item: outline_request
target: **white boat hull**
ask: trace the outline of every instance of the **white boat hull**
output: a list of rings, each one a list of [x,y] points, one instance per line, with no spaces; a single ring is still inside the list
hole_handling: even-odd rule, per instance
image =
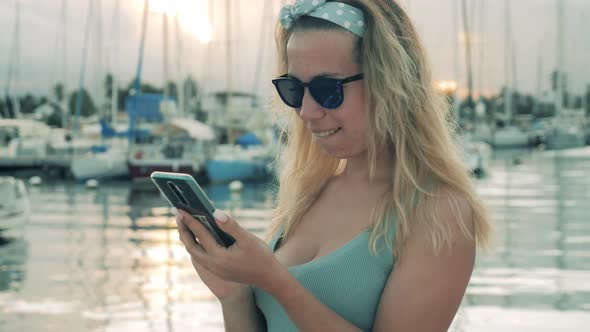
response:
[[[516,128],[510,127],[506,128],[498,129],[494,132],[492,139],[491,145],[495,148],[515,148],[526,147],[530,145],[530,140],[528,134]]]
[[[11,177],[6,177],[2,176],[0,179],[0,230],[14,229],[24,226],[30,215],[30,200],[25,186],[22,180]]]
[[[126,153],[123,151],[119,153],[112,153],[108,152],[100,154],[92,154],[85,157],[76,158],[72,161],[71,170],[73,177],[77,180],[116,178],[128,177],[129,172]]]
[[[586,141],[585,136],[582,131],[575,127],[566,129],[558,128],[552,131],[547,135],[546,142],[547,148],[555,150],[562,149],[577,148],[585,146]]]

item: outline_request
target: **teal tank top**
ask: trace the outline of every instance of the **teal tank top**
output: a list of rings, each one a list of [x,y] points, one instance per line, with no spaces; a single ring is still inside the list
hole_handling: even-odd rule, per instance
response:
[[[364,331],[371,331],[384,286],[393,268],[394,262],[391,250],[385,246],[384,238],[380,238],[377,255],[372,255],[369,249],[369,240],[370,230],[367,229],[335,251],[327,255],[316,258],[309,262],[299,265],[288,267],[291,274],[320,301],[348,321]],[[253,287],[253,291],[256,305],[264,315],[267,325],[267,332],[281,332],[298,331],[295,326],[281,306],[274,298],[259,288]],[[275,251],[279,237],[275,236],[269,244],[270,248]],[[391,231],[386,238],[393,239],[394,226]]]

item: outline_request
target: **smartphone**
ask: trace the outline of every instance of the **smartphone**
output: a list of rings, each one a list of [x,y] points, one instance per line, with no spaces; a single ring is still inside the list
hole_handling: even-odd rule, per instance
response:
[[[213,213],[215,208],[209,199],[193,177],[188,174],[180,173],[162,172],[156,171],[151,174],[151,179],[170,204],[176,208],[186,211],[194,218],[205,226],[218,243],[226,247],[230,246],[236,241],[233,237],[220,229],[216,223]]]

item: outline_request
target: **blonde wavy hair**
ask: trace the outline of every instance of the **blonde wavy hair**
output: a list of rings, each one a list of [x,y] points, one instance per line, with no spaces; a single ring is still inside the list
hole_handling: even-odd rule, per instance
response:
[[[386,238],[392,227],[396,227],[394,239],[388,239],[387,244],[398,257],[403,251],[404,245],[414,226],[411,220],[424,220],[433,246],[437,252],[445,245],[450,245],[452,235],[449,223],[438,219],[432,203],[437,199],[436,187],[442,185],[465,199],[472,209],[474,233],[470,233],[466,220],[458,220],[461,230],[484,248],[487,244],[491,229],[486,210],[474,189],[473,182],[463,163],[459,149],[452,137],[456,127],[450,116],[448,103],[433,87],[429,63],[418,35],[411,21],[402,8],[394,0],[338,0],[362,10],[365,16],[366,33],[357,43],[356,56],[364,74],[368,128],[368,160],[371,177],[375,171],[378,154],[389,153],[394,161],[391,170],[392,179],[387,193],[376,205],[371,216],[372,224],[369,245],[371,252],[376,253],[379,238]],[[277,205],[268,236],[269,240],[282,230],[286,238],[314,202],[330,178],[340,173],[346,165],[346,161],[333,158],[317,144],[301,119],[292,110],[288,116],[288,122],[282,129],[287,143],[278,160],[279,182]],[[279,74],[286,73],[288,67],[286,49],[287,43],[293,31],[313,29],[343,29],[331,22],[311,17],[301,17],[289,31],[278,24],[276,36]],[[459,206],[453,195],[449,198],[453,207]]]

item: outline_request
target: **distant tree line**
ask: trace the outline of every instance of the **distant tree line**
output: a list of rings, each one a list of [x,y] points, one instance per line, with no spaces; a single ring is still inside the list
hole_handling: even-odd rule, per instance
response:
[[[86,117],[96,115],[106,117],[110,117],[110,100],[114,92],[114,80],[112,74],[107,74],[104,82],[105,92],[105,96],[100,99],[106,102],[101,108],[95,101],[89,93],[87,89],[79,89],[72,91],[68,96],[65,90],[63,83],[58,83],[53,86],[51,96],[36,96],[29,92],[23,96],[6,96],[0,99],[0,117],[7,118],[12,118],[16,117],[16,108],[14,104],[18,102],[20,113],[24,115],[29,115],[34,113],[41,105],[47,105],[55,111],[43,119],[50,125],[60,127],[62,114],[66,112],[71,116],[75,115],[78,97],[81,93],[81,98],[80,116]],[[184,108],[187,113],[196,115],[201,112],[199,99],[200,95],[200,89],[198,84],[192,76],[188,76],[183,82],[184,96]],[[132,81],[126,85],[118,88],[117,107],[119,111],[125,110],[125,101],[132,92],[133,94],[134,82]],[[164,88],[157,87],[149,83],[142,83],[140,87],[140,93],[150,93],[163,94]],[[178,86],[176,82],[167,82],[167,89],[168,96],[178,101]],[[102,110],[103,114],[99,114]]]
[[[72,91],[68,96],[62,83],[55,84],[51,96],[35,96],[31,92],[19,97],[9,96],[0,97],[0,117],[7,118],[14,118],[16,114],[15,102],[19,103],[21,115],[33,114],[40,106],[46,105],[54,110],[50,113],[43,115],[42,120],[53,126],[61,127],[64,111],[71,116],[75,115],[78,96],[81,92],[81,102],[80,115],[85,117],[96,115],[106,118],[110,117],[110,100],[114,92],[114,82],[112,74],[108,74],[104,80],[105,96],[101,99],[106,103],[101,107],[96,103],[86,89]],[[529,115],[536,118],[543,118],[555,116],[555,105],[539,103],[537,99],[531,95],[523,94],[512,90],[512,111],[514,116]],[[204,120],[205,114],[200,105],[200,87],[193,77],[189,76],[183,81],[184,97],[184,109],[187,114],[192,114],[197,120]],[[481,97],[478,101],[486,106],[483,118],[490,121],[497,119],[497,114],[504,114],[504,96],[508,89],[503,88],[498,95],[489,97]],[[578,108],[585,107],[586,114],[590,116],[590,85],[588,85],[585,94],[576,96],[569,93],[566,86],[563,95],[563,107]],[[133,91],[134,81],[118,88],[117,108],[120,111],[125,109],[125,100]],[[474,119],[475,115],[474,105],[466,99],[460,103],[459,112],[460,119]],[[149,83],[142,83],[140,89],[142,93],[150,93],[163,94],[165,88],[157,87]],[[167,82],[167,94],[178,101],[178,87],[176,82]],[[449,103],[453,103],[452,96],[447,96]],[[555,89],[555,79],[552,79],[552,88]],[[98,114],[101,110],[104,114]]]

